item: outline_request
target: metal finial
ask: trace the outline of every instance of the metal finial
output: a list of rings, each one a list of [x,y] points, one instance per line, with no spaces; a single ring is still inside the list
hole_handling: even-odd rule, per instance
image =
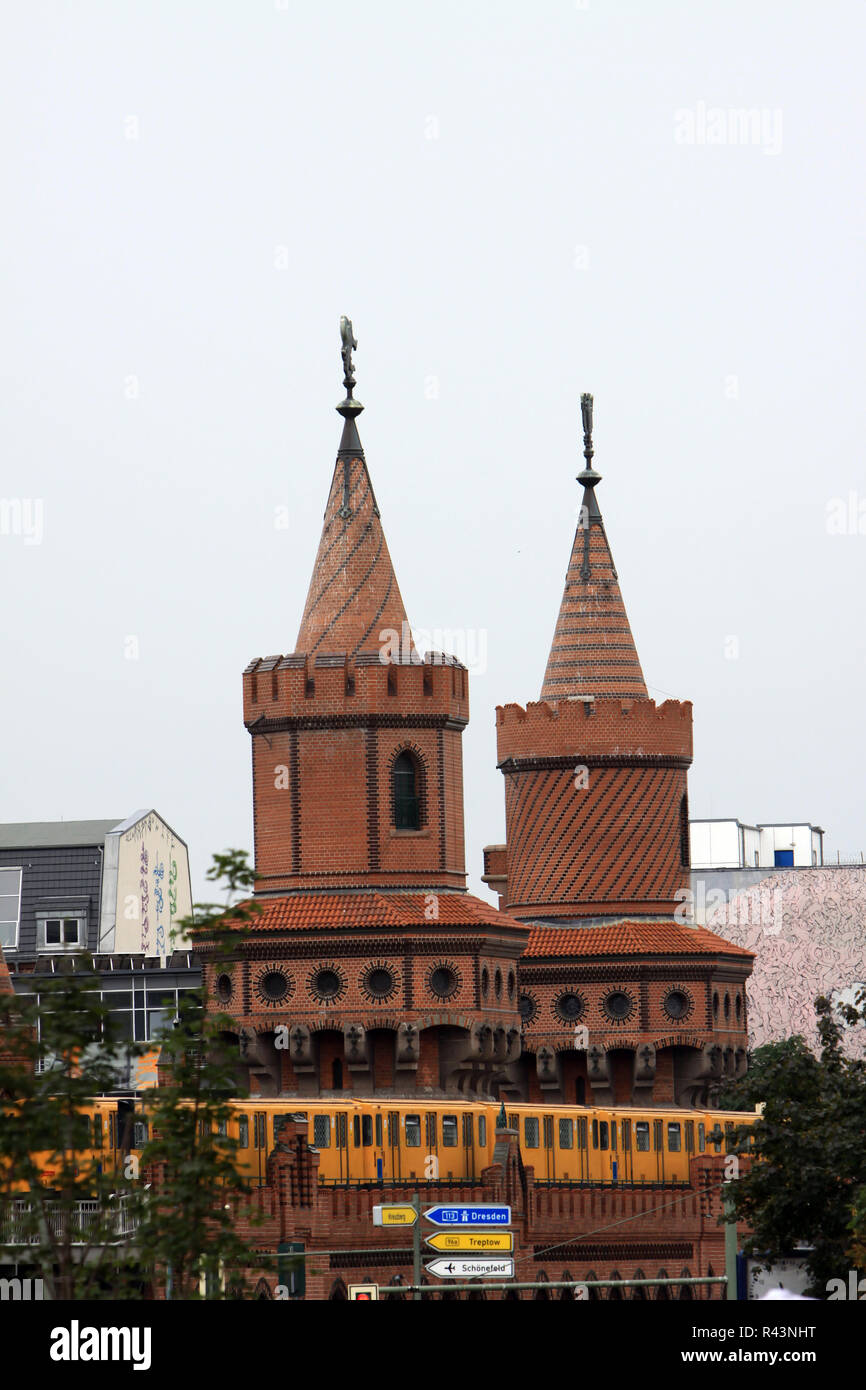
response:
[[[584,454],[587,464],[587,468],[591,468],[591,462],[593,455],[592,440],[593,418],[593,396],[589,393],[582,393],[581,398],[581,405],[584,440]]]
[[[508,1125],[504,1102],[501,1105],[500,1111],[497,1117],[495,1128],[498,1130],[502,1129],[506,1129]]]
[[[340,328],[342,345],[341,350],[344,372],[344,378],[343,382],[347,393],[345,400],[337,406],[338,412],[346,419],[358,415],[363,409],[363,405],[353,398],[353,391],[356,384],[352,359],[352,352],[357,349],[358,343],[354,336],[351,320],[344,315],[340,319]]]

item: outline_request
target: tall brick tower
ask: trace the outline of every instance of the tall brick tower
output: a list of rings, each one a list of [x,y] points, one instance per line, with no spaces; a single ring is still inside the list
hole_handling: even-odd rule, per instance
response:
[[[421,659],[413,644],[357,427],[362,406],[354,397],[352,324],[342,321],[345,398],[337,408],[344,421],[316,559],[294,652],[253,660],[244,673],[244,719],[252,744],[256,894],[262,907],[230,973],[205,960],[206,979],[218,1008],[236,1018],[241,1062],[254,1093],[304,1095],[350,1091],[359,1094],[495,1094],[520,1049],[516,970],[529,930],[465,891],[461,736],[469,718],[467,670],[455,658],[434,652]]]
[[[497,708],[497,761],[505,779],[507,844],[485,850],[485,881],[497,889],[505,912],[534,926],[520,968],[524,1050],[535,1057],[534,1074],[527,1072],[528,1055],[514,1072],[517,1087],[532,1094],[570,1100],[704,1103],[723,1076],[746,1068],[745,984],[751,958],[722,939],[674,918],[689,884],[687,771],[692,759],[692,704],[669,700],[658,706],[648,696],[596,494],[601,475],[593,468],[593,397],[582,396],[585,467],[577,477],[584,490],[564,590],[539,702]]]

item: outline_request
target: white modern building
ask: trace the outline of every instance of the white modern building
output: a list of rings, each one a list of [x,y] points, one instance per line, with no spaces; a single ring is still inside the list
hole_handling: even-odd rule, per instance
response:
[[[822,868],[824,864],[823,829],[808,823],[767,824],[749,825],[734,819],[697,819],[689,822],[691,869]]]

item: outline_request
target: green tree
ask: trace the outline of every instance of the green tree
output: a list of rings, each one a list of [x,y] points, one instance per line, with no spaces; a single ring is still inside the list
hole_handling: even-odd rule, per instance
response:
[[[137,1221],[142,1196],[133,1158],[112,1172],[113,1151],[100,1119],[87,1109],[94,1098],[118,1086],[118,1067],[143,1050],[134,1044],[106,1045],[108,1009],[101,1001],[98,978],[91,957],[83,953],[65,958],[63,974],[39,977],[39,995],[0,995],[0,1032],[4,1042],[0,1059],[0,1234],[6,1258],[13,1258],[29,1277],[42,1278],[47,1296],[56,1299],[121,1298],[136,1286],[137,1268],[129,1237]]]
[[[185,992],[174,1027],[161,1041],[160,1084],[147,1097],[151,1136],[143,1155],[143,1164],[155,1176],[150,1199],[137,1242],[146,1264],[171,1299],[223,1298],[226,1288],[236,1287],[245,1267],[256,1263],[255,1254],[236,1229],[238,1212],[246,1211],[248,1194],[237,1168],[236,1142],[224,1133],[233,1112],[230,1099],[238,1096],[237,1044],[225,1035],[236,1026],[231,1019],[211,1009],[203,988]],[[206,878],[225,883],[226,902],[195,905],[193,917],[181,924],[207,961],[219,964],[221,972],[232,974],[238,941],[250,928],[243,926],[260,910],[257,904],[242,900],[256,877],[241,850],[215,855]]]
[[[772,1260],[790,1252],[795,1245],[811,1247],[806,1263],[812,1279],[812,1294],[824,1296],[829,1279],[846,1278],[849,1268],[866,1253],[866,1063],[845,1053],[845,1028],[866,1021],[866,1000],[862,992],[854,1006],[835,1006],[822,996],[815,1003],[821,1053],[815,1055],[800,1036],[757,1049],[748,1074],[723,1095],[723,1105],[743,1110],[763,1102],[763,1111],[751,1130],[740,1131],[739,1152],[746,1152],[745,1136],[750,1133],[753,1161],[732,1188],[736,1215],[750,1226],[753,1233],[744,1244],[745,1252]]]

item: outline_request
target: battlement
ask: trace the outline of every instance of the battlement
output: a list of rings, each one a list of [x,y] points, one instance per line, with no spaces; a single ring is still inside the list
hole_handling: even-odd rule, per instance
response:
[[[680,758],[692,761],[692,703],[669,700],[658,706],[653,700],[585,697],[530,703],[525,707],[513,703],[496,708],[497,754],[499,764],[511,759],[551,758],[562,757]]]
[[[375,714],[380,715],[445,717],[462,727],[469,720],[468,670],[458,659],[445,653],[428,652],[422,660],[414,650],[401,660],[383,662],[378,653],[360,653],[356,658],[346,653],[321,653],[314,655],[301,652],[253,659],[243,673],[244,721],[247,726],[259,720]]]

